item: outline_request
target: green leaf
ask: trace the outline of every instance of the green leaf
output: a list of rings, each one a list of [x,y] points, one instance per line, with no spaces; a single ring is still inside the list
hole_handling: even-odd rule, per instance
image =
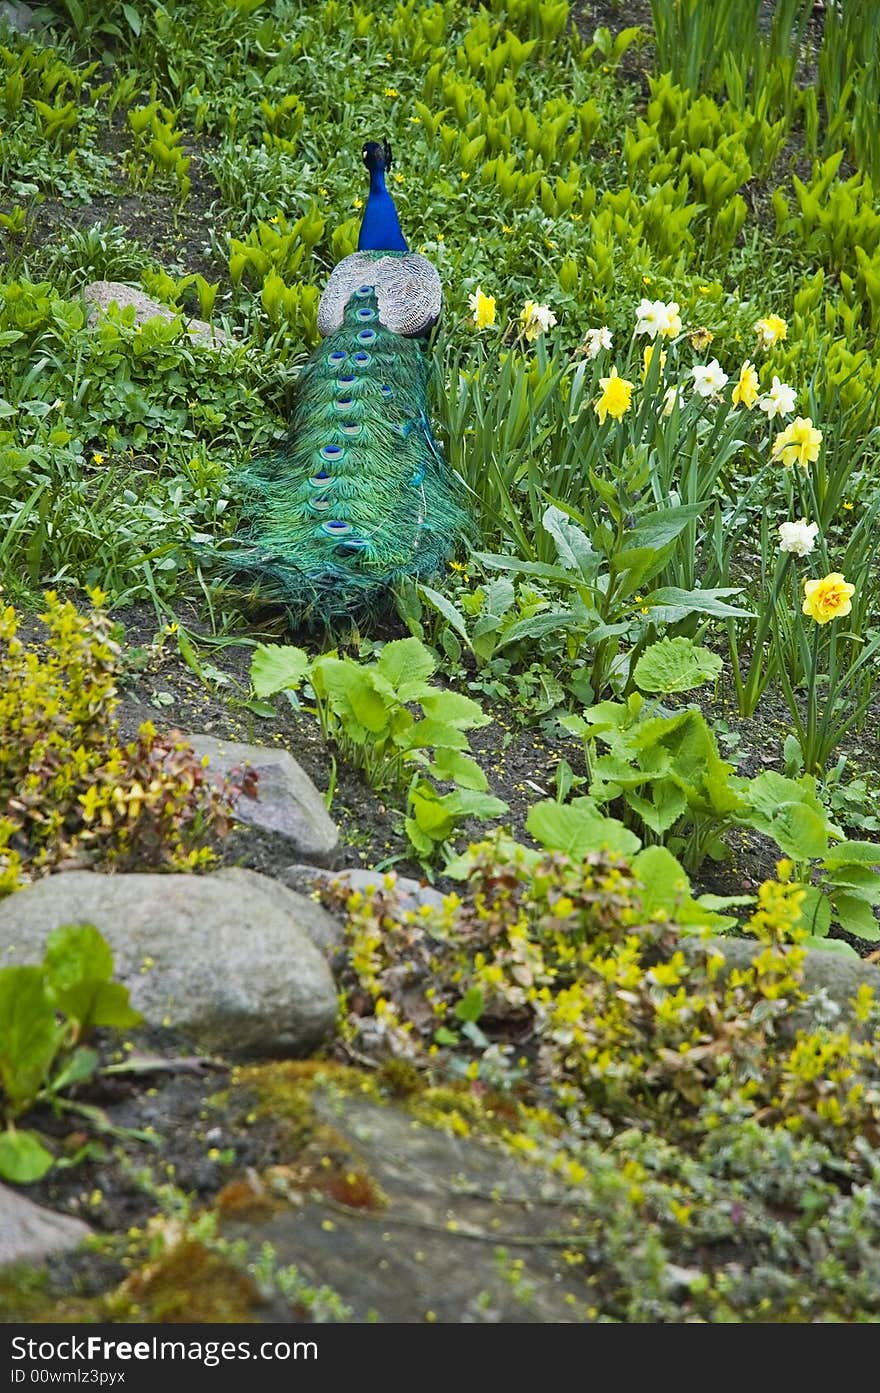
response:
[[[491,717],[485,714],[479,704],[472,699],[458,692],[447,690],[438,690],[421,699],[420,703],[426,716],[464,730],[484,727],[491,724]]]
[[[673,854],[665,847],[657,845],[644,848],[633,858],[632,867],[642,886],[640,896],[643,912],[647,918],[663,914],[683,928],[704,927],[721,931],[737,922],[732,917],[719,914],[704,900],[694,899],[687,873]]]
[[[562,510],[555,506],[549,506],[542,517],[542,526],[552,537],[556,546],[558,560],[566,570],[575,571],[586,581],[596,576],[602,557],[594,549],[588,537]]]
[[[434,1033],[434,1042],[439,1045],[444,1046],[453,1046],[459,1043],[459,1036],[445,1027],[441,1026]]]
[[[387,732],[389,724],[389,704],[385,696],[377,690],[370,671],[352,661],[328,657],[320,659],[318,664],[322,683],[331,705],[342,721],[348,735],[359,743],[364,743],[364,737],[350,727],[352,723],[374,736]]]
[[[436,669],[436,658],[418,638],[411,637],[386,643],[378,657],[377,666],[379,671],[396,691],[404,684],[424,684]]]
[[[431,768],[432,773],[437,779],[453,781],[461,787],[485,792],[489,786],[486,775],[474,759],[457,749],[445,747],[436,750]]]
[[[430,718],[416,722],[405,731],[395,736],[395,744],[400,748],[406,750],[422,748],[429,749],[447,748],[458,750],[465,750],[469,747],[468,736],[451,724]]]
[[[48,937],[44,960],[44,967],[50,992],[55,993],[75,985],[82,979],[109,980],[113,974],[113,955],[109,944],[93,925],[81,924],[65,924],[54,930]]]
[[[529,812],[526,823],[527,831],[542,845],[548,849],[560,851],[580,861],[592,852],[604,851],[628,857],[642,846],[639,838],[615,819],[603,816],[588,800],[579,800],[569,805],[560,805],[550,799],[533,805]]]
[[[38,1135],[30,1131],[8,1130],[0,1134],[0,1179],[19,1184],[29,1184],[41,1179],[53,1165],[54,1157],[43,1145]]]
[[[268,697],[287,688],[297,689],[310,668],[310,659],[305,650],[288,645],[260,644],[256,648],[252,657],[250,675],[254,689],[258,697]]]
[[[121,983],[92,979],[81,980],[62,990],[57,988],[54,992],[56,1004],[69,1018],[78,1021],[82,1034],[98,1026],[110,1026],[122,1029],[127,1029],[140,1024],[143,1018],[130,1004],[128,988]]]
[[[805,893],[801,906],[801,925],[808,930],[814,939],[823,938],[828,934],[831,923],[831,904],[828,896],[817,886],[809,885],[804,887]]]
[[[458,1002],[454,1008],[454,1013],[458,1019],[464,1022],[477,1022],[482,1014],[485,1006],[483,991],[478,987],[471,987]]]
[[[742,592],[737,588],[723,588],[687,591],[676,587],[665,587],[649,593],[643,597],[642,606],[650,611],[651,623],[663,622],[669,624],[677,622],[694,613],[711,617],[753,617],[753,612],[727,603],[725,598]]]
[[[41,1086],[59,1046],[61,1037],[54,1010],[46,991],[43,970],[35,965],[0,968],[0,1083],[13,1113],[20,1111],[32,1102]]]
[[[844,930],[864,940],[873,941],[880,941],[880,925],[870,905],[860,898],[842,893],[835,893],[832,897],[832,916]]]
[[[469,649],[471,645],[464,618],[447,597],[440,592],[424,584],[420,584],[417,588],[419,595],[445,618],[447,622],[458,634]]]
[[[691,690],[717,678],[723,667],[722,658],[707,648],[696,644],[688,637],[667,637],[650,646],[642,655],[634,668],[634,680],[643,691],[653,693],[669,693]]]

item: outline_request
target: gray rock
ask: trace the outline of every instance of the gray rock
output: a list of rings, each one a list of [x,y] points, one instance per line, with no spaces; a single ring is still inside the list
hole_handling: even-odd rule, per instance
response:
[[[849,1014],[849,1004],[861,984],[865,983],[873,987],[876,994],[880,997],[880,965],[831,950],[808,949],[804,963],[803,972],[805,990],[810,993],[823,992],[826,998],[842,1011]],[[763,950],[762,945],[754,939],[732,936],[711,938],[709,944],[726,958],[727,969],[743,969],[748,967],[755,956]],[[681,947],[686,954],[698,951],[698,940],[683,937]],[[797,1014],[797,1025],[808,1025],[815,1014],[807,1008]]]
[[[244,794],[237,800],[235,812],[240,821],[284,839],[294,853],[309,861],[324,865],[331,865],[339,843],[338,829],[326,810],[323,798],[293,756],[286,750],[221,740],[208,735],[196,734],[187,737],[198,755],[209,759],[209,769],[220,779],[233,770],[249,765],[258,776],[255,798]]]
[[[292,889],[307,893],[321,884],[330,884],[336,882],[346,891],[360,890],[365,891],[371,887],[382,887],[385,877],[385,872],[356,867],[346,868],[334,871],[301,864],[286,867],[278,877]],[[417,912],[424,905],[442,909],[444,895],[434,888],[407,877],[395,877],[395,886],[401,910]]]
[[[86,871],[60,872],[0,901],[0,963],[33,963],[42,960],[47,934],[62,923],[93,923],[110,943],[114,956],[116,977],[130,988],[132,1004],[144,1015],[146,1026],[171,1028],[200,1049],[234,1058],[304,1055],[332,1035],[338,1014],[334,981],[318,944],[331,942],[337,931],[335,922],[318,904],[252,871],[232,867],[202,876],[179,874],[102,874]]]
[[[91,1234],[89,1226],[79,1219],[41,1208],[22,1193],[0,1184],[0,1268],[18,1262],[37,1264],[56,1254],[73,1250]]]
[[[84,298],[91,308],[88,313],[88,322],[92,325],[98,322],[99,315],[106,312],[111,304],[115,303],[120,309],[133,305],[135,310],[135,323],[139,325],[157,316],[169,321],[177,317],[170,307],[152,299],[140,289],[123,283],[110,281],[97,281],[86,286],[83,292]],[[223,331],[198,319],[188,319],[186,323],[189,335],[195,341],[213,346],[219,346],[235,342]]]
[[[22,0],[4,0],[0,5],[0,27],[5,23],[11,31],[23,34],[37,28],[37,21],[33,8]]]
[[[364,1322],[375,1312],[380,1321],[419,1323],[573,1322],[585,1320],[583,1297],[573,1299],[581,1287],[552,1237],[567,1226],[572,1195],[547,1170],[510,1156],[474,1137],[457,1137],[414,1119],[404,1108],[336,1094],[319,1086],[311,1096],[317,1118],[350,1148],[352,1170],[369,1178],[387,1202],[379,1208],[348,1208],[321,1199],[308,1184],[296,1191],[295,1170],[290,1182],[278,1177],[291,1206],[241,1219],[229,1217],[220,1222],[225,1237],[247,1239],[257,1252],[264,1242],[272,1244],[279,1269],[293,1263],[310,1284],[331,1286],[349,1309],[351,1322]],[[512,1263],[523,1263],[511,1281]]]

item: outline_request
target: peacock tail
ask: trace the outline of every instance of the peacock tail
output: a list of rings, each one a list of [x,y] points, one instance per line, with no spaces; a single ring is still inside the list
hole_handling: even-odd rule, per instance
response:
[[[360,624],[386,607],[396,582],[433,576],[445,566],[458,540],[470,530],[462,486],[448,466],[433,435],[428,418],[429,334],[439,315],[442,297],[436,269],[423,257],[398,248],[399,226],[380,172],[381,216],[394,218],[373,238],[390,245],[367,246],[338,263],[322,296],[317,324],[325,337],[300,373],[287,438],[274,452],[253,460],[240,475],[243,508],[235,549],[225,554],[225,565],[247,580],[261,598],[284,605],[295,625]]]

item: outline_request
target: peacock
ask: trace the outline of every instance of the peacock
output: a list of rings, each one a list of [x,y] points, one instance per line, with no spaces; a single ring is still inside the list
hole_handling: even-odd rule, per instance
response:
[[[462,484],[449,467],[431,429],[427,407],[431,336],[442,309],[442,287],[434,264],[408,248],[385,177],[393,161],[388,140],[366,142],[362,151],[370,182],[359,231],[357,251],[338,262],[319,301],[318,328],[322,340],[299,374],[287,436],[277,449],[252,461],[242,472],[242,511],[239,536],[225,564],[247,579],[258,596],[282,604],[295,628],[360,623],[386,609],[395,584],[406,578],[427,578],[443,570],[458,540],[471,531]]]

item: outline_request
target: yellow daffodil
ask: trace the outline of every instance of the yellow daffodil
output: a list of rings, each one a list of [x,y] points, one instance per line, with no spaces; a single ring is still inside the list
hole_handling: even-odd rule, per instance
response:
[[[486,296],[479,285],[475,292],[469,296],[469,306],[473,315],[475,326],[478,330],[493,326],[496,320],[496,301],[494,297]]]
[[[835,618],[848,615],[851,610],[851,598],[855,591],[854,585],[847,583],[841,573],[832,573],[819,580],[806,580],[804,584],[805,596],[801,611],[812,618],[819,624],[824,624]]]
[[[771,314],[765,318],[760,319],[752,326],[758,338],[759,346],[766,350],[772,348],[776,343],[785,339],[787,335],[787,324],[782,318],[775,314]]]
[[[783,431],[777,434],[772,451],[772,458],[780,459],[787,468],[797,464],[806,469],[809,464],[817,460],[823,437],[821,432],[814,428],[810,418],[797,417]]]
[[[758,375],[750,360],[746,360],[741,367],[739,378],[733,389],[732,400],[733,405],[742,405],[749,409],[753,408],[758,400]]]
[[[616,367],[612,367],[610,375],[599,379],[602,392],[593,406],[602,424],[608,415],[617,420],[621,419],[630,408],[634,384],[619,376]]]
[[[643,364],[641,376],[643,381],[646,379],[653,356],[655,345],[652,343],[645,346],[643,353]],[[667,353],[661,349],[659,360],[661,376],[663,371],[667,357]]]

